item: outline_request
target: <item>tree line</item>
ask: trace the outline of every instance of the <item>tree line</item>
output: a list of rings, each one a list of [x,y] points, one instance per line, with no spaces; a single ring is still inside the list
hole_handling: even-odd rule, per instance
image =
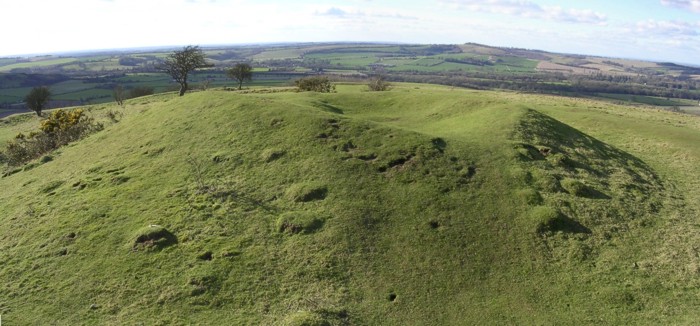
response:
[[[388,79],[397,82],[430,83],[470,88],[479,90],[498,89],[511,90],[535,93],[556,94],[585,94],[606,93],[700,100],[700,85],[695,81],[686,81],[672,80],[650,76],[609,76],[601,74],[597,75],[566,75],[559,73],[510,74],[493,74],[478,72],[463,73],[453,72],[436,73],[432,72],[396,72],[387,74]]]

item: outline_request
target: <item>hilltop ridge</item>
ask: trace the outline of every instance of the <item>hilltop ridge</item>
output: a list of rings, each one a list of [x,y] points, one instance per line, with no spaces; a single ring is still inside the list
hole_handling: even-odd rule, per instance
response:
[[[129,100],[123,109],[111,105],[86,108],[98,118],[108,110],[121,110],[123,117],[100,132],[51,154],[54,159],[0,178],[0,247],[1,313],[6,323],[121,324],[125,323],[170,324],[210,323],[300,325],[517,323],[683,323],[699,318],[692,245],[678,243],[661,248],[671,220],[693,229],[693,194],[657,162],[642,158],[559,120],[547,112],[582,112],[596,119],[607,116],[595,108],[601,103],[575,104],[575,100],[455,89],[429,85],[398,84],[390,92],[366,92],[363,86],[348,84],[332,94],[207,91],[178,96],[165,94]],[[696,125],[673,126],[662,120],[677,117],[665,112],[623,111],[627,114],[658,114],[658,128],[694,132]],[[678,262],[665,259],[679,248],[687,250]],[[686,146],[689,157],[696,157],[698,148]],[[696,239],[696,233],[686,233],[686,239]]]

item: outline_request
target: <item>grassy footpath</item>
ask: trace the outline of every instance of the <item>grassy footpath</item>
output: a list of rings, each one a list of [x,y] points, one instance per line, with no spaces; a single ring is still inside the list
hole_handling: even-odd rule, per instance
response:
[[[698,319],[698,240],[700,125],[696,117],[613,105],[587,100],[497,92],[481,92],[426,85],[399,84],[389,92],[368,92],[358,85],[338,85],[338,93],[242,93],[213,90],[177,97],[169,93],[127,101],[126,107],[94,106],[91,114],[106,122],[105,110],[121,110],[123,117],[100,132],[58,151],[48,163],[34,163],[0,180],[0,313],[7,324],[168,324],[369,325],[556,324],[688,324]],[[14,117],[0,125],[0,143],[34,123],[36,119]]]

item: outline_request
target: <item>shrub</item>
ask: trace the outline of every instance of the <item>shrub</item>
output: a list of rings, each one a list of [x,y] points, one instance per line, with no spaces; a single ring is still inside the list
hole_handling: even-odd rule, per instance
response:
[[[387,82],[385,80],[383,76],[378,76],[372,79],[371,79],[369,83],[368,82],[368,87],[370,91],[385,91],[389,90],[391,85]]]
[[[326,76],[314,76],[310,77],[305,77],[295,81],[295,85],[299,91],[311,91],[325,93],[335,92],[335,87]]]
[[[123,113],[118,111],[110,110],[109,110],[105,113],[107,117],[108,118],[114,123],[116,123],[120,121],[123,116]]]
[[[9,165],[14,166],[26,163],[64,145],[77,140],[92,132],[102,129],[102,125],[94,122],[92,118],[85,116],[83,109],[78,109],[69,111],[61,110],[56,110],[51,113],[48,118],[42,121],[38,132],[32,132],[28,134],[19,133],[14,140],[8,142],[5,152],[5,160]]]
[[[42,132],[49,133],[55,133],[67,130],[78,124],[83,116],[84,111],[81,109],[71,110],[73,111],[57,110],[53,111],[47,119],[42,121],[40,128]]]

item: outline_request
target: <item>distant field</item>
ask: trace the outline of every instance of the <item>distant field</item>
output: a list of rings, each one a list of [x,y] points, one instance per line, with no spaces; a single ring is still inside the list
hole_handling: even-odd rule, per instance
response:
[[[26,62],[6,65],[4,66],[0,66],[0,72],[7,72],[13,69],[21,68],[25,68],[44,67],[56,65],[65,64],[77,61],[77,58],[58,58],[56,59],[44,60],[32,62]]]
[[[685,107],[681,107],[681,111],[682,110],[687,113],[696,115],[700,115],[700,107],[696,106],[687,106]]]
[[[503,89],[539,93],[593,96],[602,89],[611,89],[620,94],[599,95],[608,100],[662,106],[687,106],[695,103],[664,98],[670,94],[678,97],[700,99],[700,82],[693,79],[700,72],[691,67],[629,60],[549,53],[541,51],[512,48],[500,48],[476,44],[448,45],[412,44],[322,43],[324,44],[258,45],[202,48],[211,67],[194,73],[191,77],[193,89],[206,84],[210,87],[224,87],[234,84],[223,71],[239,62],[249,62],[257,73],[251,86],[288,84],[290,78],[300,78],[300,74],[283,76],[284,72],[311,74],[321,73],[340,76],[365,76],[383,72],[392,81],[441,83],[453,86],[484,89]],[[0,106],[16,103],[22,99],[30,86],[48,85],[62,99],[84,103],[98,103],[110,100],[107,94],[116,84],[126,88],[141,87],[153,87],[157,93],[178,88],[167,75],[156,72],[163,59],[169,57],[172,48],[158,51],[129,53],[124,51],[94,53],[67,58],[37,57],[18,64],[16,58],[0,58],[0,72],[22,69],[43,75],[53,75],[59,77],[43,78],[25,76],[0,78]],[[572,84],[571,74],[594,82]],[[605,79],[610,76],[629,78],[623,81]],[[625,95],[640,93],[658,96],[649,97]],[[677,79],[682,74],[691,78]]]
[[[507,66],[514,69],[512,70],[535,71],[536,66],[538,66],[539,62],[535,60],[517,57],[509,56],[499,57],[500,61],[500,66]]]
[[[340,49],[350,47],[346,44],[331,44],[329,45],[316,45],[302,46],[304,45],[279,48],[275,48],[268,50],[266,50],[252,56],[251,58],[255,60],[288,59],[292,59],[299,58],[306,53],[317,51],[323,51],[335,49]]]
[[[475,68],[473,66],[464,64],[445,62],[444,61],[435,63],[432,61],[424,61],[421,63],[420,61],[412,64],[407,64],[390,68],[388,69],[391,71],[406,71],[429,72],[454,71],[458,70],[465,71],[472,70]]]
[[[460,48],[465,52],[475,53],[487,55],[501,55],[505,54],[505,51],[501,49],[493,47],[486,47],[476,44],[463,44],[465,45],[460,45]]]
[[[19,87],[21,88],[0,89],[0,100],[4,103],[14,103],[21,102],[24,98],[30,91],[32,87]]]
[[[16,60],[18,59],[12,58],[0,58],[0,66],[3,66],[16,63]]]
[[[693,105],[697,103],[697,102],[693,100],[675,99],[669,99],[658,97],[645,96],[637,95],[621,94],[599,93],[597,97],[616,100],[633,103],[638,103],[656,106],[684,106]]]
[[[375,53],[358,52],[356,53],[318,53],[306,55],[303,57],[306,59],[311,59],[328,60],[332,66],[337,66],[355,67],[360,66],[367,66],[370,64],[377,62],[378,59]]]
[[[597,70],[572,66],[561,64],[543,61],[542,61],[537,65],[537,69],[540,70],[559,72],[566,72],[582,74],[592,73]]]

